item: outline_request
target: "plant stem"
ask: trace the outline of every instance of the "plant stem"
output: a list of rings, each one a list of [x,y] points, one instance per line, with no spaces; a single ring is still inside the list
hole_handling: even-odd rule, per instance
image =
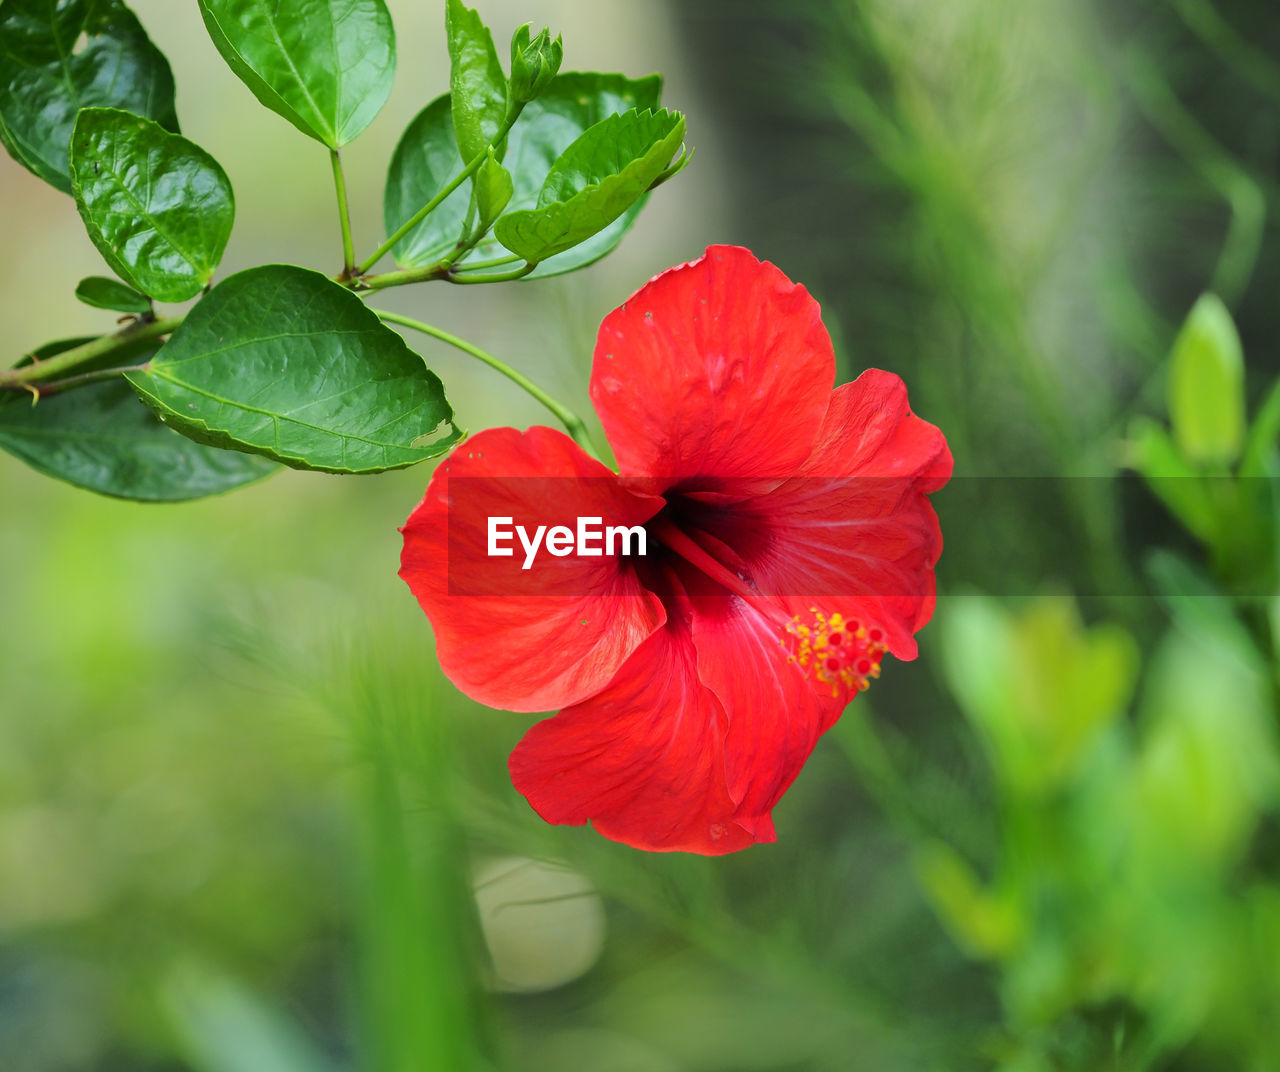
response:
[[[18,387],[30,382],[45,380],[102,356],[135,343],[157,338],[171,332],[182,323],[182,316],[152,320],[138,320],[118,332],[101,337],[41,361],[17,368],[0,371],[0,388]]]
[[[457,264],[456,272],[464,272],[489,269],[519,262],[523,260],[519,255],[513,254],[507,256],[485,261]]]
[[[537,267],[537,263],[525,263],[520,269],[509,272],[486,276],[477,277],[457,275],[452,273],[445,274],[442,278],[451,283],[462,285],[493,283],[515,280],[524,277],[530,273]]]
[[[444,278],[450,270],[450,261],[446,258],[425,266],[382,273],[364,277],[359,277],[346,281],[340,281],[351,288],[360,291],[371,291],[436,279]]]
[[[356,274],[362,274],[367,271],[398,242],[442,203],[459,185],[473,174],[487,158],[489,149],[501,144],[523,108],[524,104],[520,104],[509,111],[492,142],[479,153],[422,208],[407,221],[357,267]]]
[[[44,397],[87,384],[117,377],[126,372],[137,371],[145,371],[150,367],[148,363],[125,366],[96,370],[49,382],[40,382],[34,388],[39,397]]]
[[[343,246],[343,275],[349,277],[353,274],[355,257],[350,221],[349,204],[344,174],[339,151],[331,148],[330,154],[337,198]]]
[[[593,457],[598,457],[587,433],[584,422],[572,411],[522,374],[496,357],[467,341],[432,325],[389,311],[373,309],[382,320],[410,328],[431,336],[472,356],[504,375],[540,402],[561,421],[572,438]]]

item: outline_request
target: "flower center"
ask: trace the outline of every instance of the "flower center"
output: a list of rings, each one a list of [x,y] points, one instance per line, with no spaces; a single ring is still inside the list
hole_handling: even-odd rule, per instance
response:
[[[879,677],[881,660],[886,650],[884,634],[880,628],[865,624],[855,618],[846,618],[838,612],[828,616],[815,607],[810,607],[811,618],[806,622],[799,616],[793,617],[786,627],[787,636],[780,641],[789,652],[789,659],[797,664],[817,682],[830,686],[832,698],[838,697],[841,684],[854,691],[866,690],[870,679]]]

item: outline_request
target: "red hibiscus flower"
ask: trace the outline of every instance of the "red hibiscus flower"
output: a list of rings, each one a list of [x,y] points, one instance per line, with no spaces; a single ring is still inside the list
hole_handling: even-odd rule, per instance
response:
[[[875,369],[834,390],[835,362],[829,337],[809,293],[743,248],[711,247],[703,258],[662,273],[603,321],[594,356],[590,393],[619,466],[616,474],[556,430],[492,428],[458,446],[433,475],[425,497],[405,524],[401,573],[433,624],[441,667],[462,692],[491,706],[521,711],[562,710],[532,727],[509,758],[513,783],[547,822],[592,825],[603,835],[639,848],[717,854],[776,839],[770,812],[850,698],[878,674],[884,654],[915,658],[914,634],[932,615],[940,530],[927,496],[948,481],[953,463],[942,433],[911,413],[900,378]],[[551,528],[583,518],[646,537],[644,556],[596,544],[551,542]],[[532,556],[512,526],[548,537]],[[506,542],[494,543],[494,517]]]

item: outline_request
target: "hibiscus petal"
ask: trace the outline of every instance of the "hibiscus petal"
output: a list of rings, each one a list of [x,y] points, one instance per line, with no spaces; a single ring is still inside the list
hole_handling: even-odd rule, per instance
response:
[[[906,386],[899,376],[879,369],[867,369],[853,382],[835,388],[809,459],[801,466],[799,476],[846,476],[914,478],[923,493],[935,492],[949,480],[953,467],[953,459],[941,430],[916,416],[909,409]]]
[[[523,434],[505,427],[481,432],[456,448],[434,473],[425,496],[405,524],[401,574],[433,624],[441,667],[462,692],[493,707],[539,712],[574,703],[602,689],[637,647],[666,620],[659,597],[647,591],[621,557],[556,557],[542,551],[528,570],[522,569],[525,554],[518,537],[506,543],[515,553],[509,558],[488,555],[488,518],[506,516],[533,533],[539,524],[575,526],[577,517],[601,517],[604,524],[639,525],[659,509],[663,500],[626,491],[613,473],[558,431],[536,427]]]
[[[795,476],[766,493],[721,509],[708,508],[698,520],[704,531],[732,547],[738,565],[763,596],[798,602],[802,617],[813,603],[824,614],[839,613],[885,631],[889,650],[900,659],[913,659],[918,651],[913,634],[929,620],[935,603],[935,566],[942,549],[941,527],[926,494],[941,487],[951,475],[952,458],[940,431],[911,413],[901,379],[889,373],[872,370],[834,392],[813,453]]]
[[[603,836],[648,851],[683,851],[712,855],[733,852],[757,841],[774,840],[771,824],[760,824],[754,837],[735,820],[735,806],[726,789],[724,767],[724,713],[714,695],[700,683],[694,666],[695,654],[688,630],[673,623],[650,636],[623,666],[613,681],[599,694],[531,727],[508,761],[513,783],[542,818],[553,823],[580,825],[589,820]]]
[[[769,813],[806,763],[820,735],[834,723],[849,699],[849,689],[821,687],[794,661],[780,611],[777,615],[734,596],[701,596],[692,598],[692,625],[699,678],[723,704],[727,720],[724,748],[725,778],[730,795],[738,804],[735,820],[762,840],[764,831],[773,829]]]
[[[820,320],[819,307],[803,287],[792,283],[774,266],[735,246],[713,246],[698,260],[660,274],[604,320],[597,338],[590,393],[624,476],[655,478],[665,485],[692,478],[714,481],[788,476],[808,457],[830,396],[835,366],[830,339]]]

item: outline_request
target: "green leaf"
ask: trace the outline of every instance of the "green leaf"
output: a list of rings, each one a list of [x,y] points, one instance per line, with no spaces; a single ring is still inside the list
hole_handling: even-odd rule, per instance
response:
[[[1207,293],[1197,301],[1175,342],[1171,358],[1168,403],[1174,437],[1185,457],[1193,463],[1212,466],[1230,465],[1239,457],[1245,427],[1244,362],[1240,340],[1229,311],[1217,296]]]
[[[1242,477],[1251,478],[1270,476],[1274,471],[1277,442],[1280,437],[1280,379],[1272,385],[1256,414],[1245,441],[1239,472]]]
[[[683,116],[663,110],[652,112],[633,111],[609,117],[585,132],[558,159],[545,180],[535,209],[509,213],[498,221],[494,233],[506,248],[534,264],[569,249],[607,227],[646,193],[670,163],[683,140],[685,128]]]
[[[1137,418],[1130,425],[1127,444],[1127,465],[1141,474],[1154,493],[1187,530],[1203,542],[1211,545],[1218,535],[1218,518],[1207,479],[1187,462],[1164,427],[1146,418]]]
[[[188,500],[220,493],[263,478],[279,468],[265,459],[197,444],[164,426],[140,400],[123,375],[117,379],[101,381],[45,397],[33,406],[29,393],[5,392],[0,398],[0,446],[44,474],[100,494],[132,500],[163,502]],[[135,364],[151,359],[159,349],[152,343],[111,357]],[[43,346],[35,355],[43,360],[89,340],[75,339]]]
[[[95,276],[83,279],[76,287],[75,296],[84,304],[97,308],[127,313],[144,314],[150,312],[151,304],[147,297],[133,288],[116,280],[105,277]]]
[[[1235,623],[1226,631],[1206,619],[1199,623],[1183,620],[1183,628],[1169,632],[1147,667],[1142,716],[1147,728],[1134,774],[1136,818],[1133,849],[1149,871],[1155,863],[1193,873],[1199,882],[1210,878],[1218,868],[1231,865],[1245,852],[1261,813],[1272,810],[1280,794],[1280,760],[1272,711],[1270,675],[1247,631]]]
[[[996,892],[985,888],[969,864],[947,845],[936,841],[923,844],[915,850],[914,867],[922,887],[940,918],[960,944],[974,956],[994,959],[1009,956],[1025,937],[1027,921],[1023,918],[1016,900],[1003,891]]]
[[[618,74],[568,73],[557,76],[539,97],[527,104],[508,137],[504,164],[512,175],[514,187],[509,210],[534,208],[543,183],[555,161],[582,133],[609,115],[635,108],[657,108],[662,80],[656,75],[634,81]],[[459,170],[448,95],[430,103],[410,124],[398,144],[389,170],[384,201],[384,215],[387,234],[391,234],[427,202]],[[395,258],[402,267],[421,267],[432,263],[454,248],[467,214],[470,195],[464,184],[395,247]],[[643,207],[643,197],[605,230],[571,250],[542,262],[529,279],[575,270],[597,260],[615,247]],[[494,238],[481,242],[470,258],[485,261],[507,254]]]
[[[459,0],[447,0],[446,21],[448,48],[451,61],[450,94],[452,115],[459,153],[464,164],[469,163],[496,138],[506,116],[507,98],[507,81],[501,66],[491,34],[476,11],[468,8]]]
[[[169,133],[152,121],[117,109],[82,109],[73,131],[71,149],[73,192],[90,237],[114,272],[146,294],[160,301],[181,302],[194,296],[210,283],[230,234],[234,217],[234,201],[230,183],[218,163],[198,146],[179,135]]]
[[[445,452],[461,437],[439,380],[354,294],[316,272],[294,266],[270,265],[243,271],[221,282],[194,308],[147,371],[128,374],[139,393],[172,427],[199,442],[262,454],[296,468],[343,473],[366,473],[407,466]]]
[[[120,0],[5,0],[0,6],[0,140],[16,160],[62,192],[71,193],[68,147],[77,111],[86,106],[115,106],[150,118],[177,132],[173,78],[166,58],[150,41],[133,13]]]
[[[1134,640],[1121,629],[1104,623],[1085,629],[1072,600],[1045,596],[1014,618],[989,598],[954,599],[942,622],[944,664],[954,696],[983,738],[994,769],[1005,786],[1027,797],[1052,792],[1079,776],[1093,747],[1108,726],[1124,715],[1141,664]]]
[[[477,226],[483,231],[488,231],[510,201],[514,188],[511,174],[498,161],[491,149],[486,160],[477,171],[474,178],[475,194],[479,218]]]
[[[392,157],[384,195],[384,220],[388,235],[392,234],[426,204],[459,170],[449,94],[433,101],[415,117],[402,136]],[[465,222],[470,202],[470,189],[465,183],[448,197],[419,225],[407,234],[393,249],[396,260],[402,267],[419,267],[433,263],[454,248]]]
[[[286,118],[303,132],[335,150],[356,138],[377,115],[389,95],[395,71],[395,43],[392,22],[384,0],[318,0],[284,3],[273,0],[198,0],[207,30],[224,59],[262,104]]]

